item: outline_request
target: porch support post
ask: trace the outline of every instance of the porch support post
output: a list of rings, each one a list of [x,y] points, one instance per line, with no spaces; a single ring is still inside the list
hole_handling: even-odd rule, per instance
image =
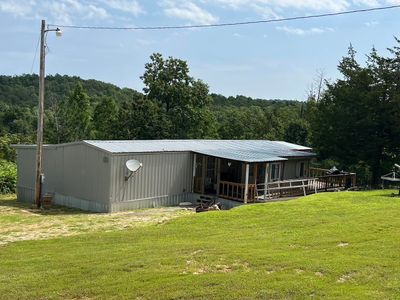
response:
[[[216,191],[218,197],[220,193],[220,181],[221,165],[221,159],[219,158],[217,158],[217,186]]]
[[[250,164],[246,163],[245,180],[245,186],[244,199],[244,203],[247,203],[248,197],[248,190],[249,174],[249,165]]]
[[[203,154],[202,161],[202,170],[201,187],[201,193],[204,194],[205,188],[205,179],[206,175],[207,161],[207,157],[204,155]]]
[[[196,153],[194,153],[193,158],[193,165],[192,180],[192,193],[194,193],[195,183],[196,167],[196,163],[197,157]]]
[[[264,201],[266,200],[267,196],[267,190],[269,178],[269,165],[267,162],[265,165],[265,173],[264,190]]]

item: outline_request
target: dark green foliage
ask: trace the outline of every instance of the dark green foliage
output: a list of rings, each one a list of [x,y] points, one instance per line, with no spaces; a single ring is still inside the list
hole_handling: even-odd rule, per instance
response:
[[[231,97],[226,97],[222,95],[212,93],[211,96],[215,105],[223,107],[228,106],[243,107],[254,106],[258,106],[263,108],[274,107],[297,106],[301,107],[301,102],[294,100],[282,100],[276,99],[272,100],[258,99],[253,99],[253,98],[240,95],[234,97],[230,96]]]
[[[244,96],[228,97],[210,93],[207,84],[190,76],[188,64],[182,60],[170,57],[165,60],[161,54],[152,54],[142,77],[145,86],[144,95],[131,89],[121,89],[113,85],[94,80],[83,80],[78,77],[56,75],[46,77],[45,123],[44,134],[46,143],[57,143],[70,142],[83,139],[169,139],[181,138],[196,139],[285,139],[285,134],[303,142],[306,134],[303,127],[298,130],[292,123],[302,119],[302,103],[295,101],[289,101],[252,99]],[[15,151],[9,147],[11,143],[36,143],[38,87],[38,75],[33,75],[14,76],[0,76],[0,158],[15,160]]]
[[[112,98],[119,102],[130,99],[141,94],[134,90],[126,88],[122,89],[114,85],[95,80],[84,80],[79,77],[55,74],[53,77],[52,75],[46,76],[46,93],[45,102],[47,106],[56,101],[61,101],[74,89],[76,85],[80,83],[91,99],[96,99],[104,96]],[[38,75],[34,74],[30,75],[26,74],[21,76],[8,76],[0,75],[0,103],[5,103],[11,105],[25,105],[31,107],[36,106],[38,102],[38,86],[39,80]]]
[[[216,137],[216,129],[215,120],[209,110],[209,106],[211,102],[208,91],[208,86],[200,80],[195,79],[189,75],[189,69],[187,63],[183,60],[172,58],[164,59],[161,54],[157,53],[150,56],[151,62],[145,65],[145,72],[142,78],[145,85],[144,91],[146,96],[147,101],[154,101],[160,104],[170,124],[169,138],[205,138]]]
[[[285,133],[289,125],[295,120],[299,120],[301,110],[299,105],[291,105],[283,106],[279,105],[265,108],[258,106],[242,106],[216,107],[213,111],[218,121],[218,134],[221,139],[258,139],[281,140],[285,140]],[[292,133],[295,134],[300,135],[305,133]]]
[[[313,144],[323,158],[331,157],[337,160],[344,166],[357,166],[356,170],[364,169],[366,174],[372,171],[372,183],[379,183],[382,173],[388,171],[393,162],[400,161],[400,50],[397,46],[390,50],[392,55],[388,57],[379,56],[374,48],[370,54],[366,66],[362,66],[356,61],[354,48],[350,47],[347,56],[343,58],[339,65],[339,70],[343,74],[343,78],[327,86],[327,90],[319,102],[312,104],[316,106],[311,117]]]
[[[81,84],[77,84],[73,91],[67,98],[63,100],[50,110],[48,114],[48,131],[47,135],[52,143],[60,143],[71,142],[91,138],[92,124],[91,126],[92,111],[90,103],[90,99],[84,90]]]
[[[93,128],[94,132],[93,134],[96,139],[113,139],[116,135],[115,131],[118,115],[118,107],[116,102],[113,98],[109,97],[103,97],[99,99],[99,100],[94,109],[93,116]]]
[[[36,125],[37,119],[37,114],[36,107],[30,107],[26,105],[11,105],[4,103],[0,103],[0,124],[3,124],[0,128],[0,133],[7,133],[25,135],[31,136],[35,134]]]
[[[0,159],[0,194],[2,194],[15,193],[16,187],[17,172],[16,165],[15,163]]]
[[[124,101],[119,109],[118,120],[114,134],[115,139],[159,139],[168,138],[171,126],[169,121],[163,113],[159,103],[140,97],[141,98],[136,98],[129,101]]]
[[[8,134],[1,135],[0,138],[0,160],[2,159],[15,162],[16,160],[16,153],[15,149],[11,148],[12,143],[13,144],[32,144],[34,140],[34,138],[30,136],[26,136],[17,134],[12,134],[6,133]]]
[[[371,167],[366,163],[362,161],[359,161],[358,163],[351,165],[348,167],[351,171],[356,173],[357,175],[357,181],[359,185],[364,186],[370,186],[372,181],[372,175]]]
[[[304,120],[294,120],[293,122],[289,124],[285,131],[284,140],[291,143],[302,145],[309,145],[309,127],[306,121]]]

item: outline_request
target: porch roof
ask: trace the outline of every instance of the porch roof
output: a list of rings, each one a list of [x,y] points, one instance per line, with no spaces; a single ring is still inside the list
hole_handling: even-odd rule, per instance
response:
[[[239,161],[252,163],[253,162],[265,162],[284,161],[289,159],[273,155],[265,152],[260,152],[252,150],[238,150],[232,151],[222,150],[214,149],[216,150],[211,150],[193,151],[196,153],[225,159]]]

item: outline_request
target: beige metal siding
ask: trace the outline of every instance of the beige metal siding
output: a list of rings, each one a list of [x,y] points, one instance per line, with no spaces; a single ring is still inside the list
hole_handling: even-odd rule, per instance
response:
[[[181,201],[185,200],[191,190],[192,180],[193,155],[189,152],[165,152],[163,153],[152,153],[124,155],[116,155],[112,157],[111,182],[111,202],[116,207],[135,207],[135,205],[127,205],[121,203],[128,202],[134,202],[145,201],[151,205],[155,203],[154,205],[171,205]],[[125,162],[131,159],[136,159],[142,163],[144,166],[127,181],[125,181],[126,169]]]
[[[63,164],[62,173],[57,175],[64,180],[62,180],[63,185],[58,187],[61,194],[67,195],[86,200],[107,204],[109,199],[110,162],[110,156],[104,152],[98,150],[83,144],[78,145],[64,146],[62,149]]]
[[[284,162],[284,170],[283,179],[286,180],[299,178],[299,172],[298,168],[300,163],[303,162],[305,163],[305,173],[304,177],[307,177],[308,173],[308,171],[309,159],[291,159],[289,160]]]
[[[17,149],[17,186],[24,188],[30,188],[30,189],[34,188],[35,182],[35,176],[36,172],[35,165],[36,154],[35,149]]]
[[[110,155],[104,152],[83,144],[73,144],[45,148],[43,157],[44,161],[45,187],[46,192],[54,194],[56,203],[75,207],[88,210],[103,211],[109,211],[110,179]],[[21,148],[17,150],[18,179],[17,183],[18,193],[18,198],[22,201],[33,201],[32,197],[34,188],[35,170],[35,161],[36,147],[30,148]],[[103,157],[107,157],[106,161]]]

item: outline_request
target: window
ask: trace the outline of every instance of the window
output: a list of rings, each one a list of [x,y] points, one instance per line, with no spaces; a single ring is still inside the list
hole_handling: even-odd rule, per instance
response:
[[[305,162],[299,162],[297,165],[297,177],[303,178],[304,176],[305,178]]]
[[[280,180],[280,167],[281,167],[280,163],[274,163],[270,165],[272,166],[271,167],[270,176],[271,181],[276,181]]]

